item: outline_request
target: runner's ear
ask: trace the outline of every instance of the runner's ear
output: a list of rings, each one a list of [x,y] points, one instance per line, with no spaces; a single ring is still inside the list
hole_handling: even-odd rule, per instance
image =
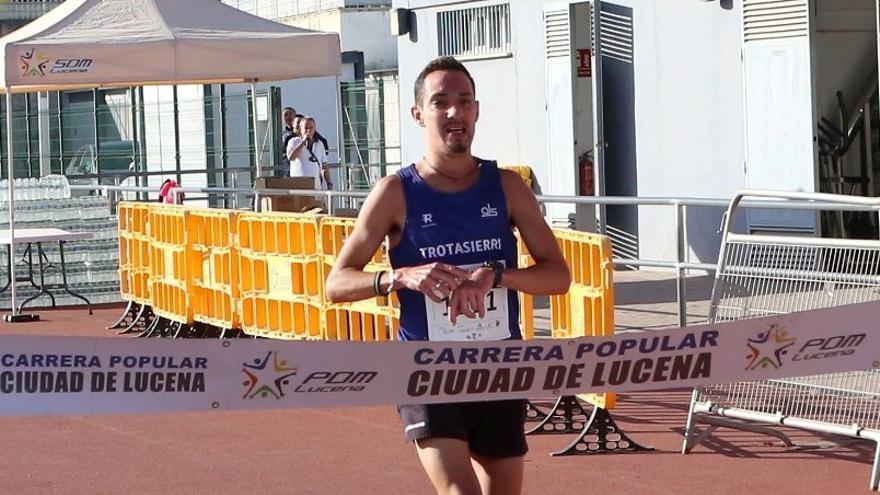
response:
[[[419,105],[413,105],[411,108],[411,114],[414,119],[420,127],[424,127],[424,122],[422,118],[422,110]]]

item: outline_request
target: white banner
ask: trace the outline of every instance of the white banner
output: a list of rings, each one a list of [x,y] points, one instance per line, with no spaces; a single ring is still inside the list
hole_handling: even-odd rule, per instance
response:
[[[185,340],[19,336],[0,336],[0,415],[117,413],[379,405],[558,396],[586,392],[651,390],[880,368],[880,333],[877,329],[880,301],[863,304],[728,323],[622,335],[615,337],[467,343],[418,342],[398,343],[324,342],[261,340]]]

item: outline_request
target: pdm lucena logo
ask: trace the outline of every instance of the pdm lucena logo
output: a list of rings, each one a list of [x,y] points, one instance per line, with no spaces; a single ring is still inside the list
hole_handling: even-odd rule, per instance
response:
[[[778,324],[772,324],[768,330],[760,332],[754,337],[749,338],[747,344],[748,352],[746,370],[753,370],[760,367],[761,368],[773,367],[778,369],[783,365],[782,358],[789,352],[788,349],[795,344],[795,338],[789,335],[787,331]]]
[[[265,357],[254,359],[252,363],[244,362],[242,372],[246,375],[243,384],[245,390],[243,398],[249,399],[273,397],[277,400],[285,395],[284,389],[290,382],[290,377],[296,375],[296,368],[288,365],[287,359],[280,358],[276,351],[268,351]]]

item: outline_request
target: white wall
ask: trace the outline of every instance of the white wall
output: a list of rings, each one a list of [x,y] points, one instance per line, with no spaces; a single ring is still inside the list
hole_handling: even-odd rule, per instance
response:
[[[635,118],[639,196],[706,197],[728,198],[744,186],[744,147],[743,92],[741,54],[741,1],[702,2],[691,0],[640,0],[614,3],[633,6],[634,40]],[[674,259],[675,251],[672,209],[651,207],[639,209],[640,257],[648,259]],[[688,234],[692,261],[714,262],[717,257],[719,211],[695,208],[688,211]]]
[[[173,86],[145,86],[143,90],[144,100],[144,130],[147,171],[153,172],[158,171],[176,172],[176,155],[174,135]],[[156,176],[148,179],[149,186],[159,186],[165,178]]]
[[[396,41],[390,33],[389,14],[388,9],[337,9],[308,14],[298,15],[281,19],[285,24],[315,30],[340,33],[340,51],[359,51],[364,53],[365,67],[366,71],[392,69],[397,67],[397,58]]]
[[[169,171],[169,176],[152,176],[148,178],[148,184],[153,187],[157,187],[167,178],[176,178],[176,155],[174,129],[174,86],[146,86],[143,88],[144,102],[145,143],[147,172]],[[180,170],[202,170],[206,168],[207,160],[206,139],[206,126],[204,110],[204,91],[202,85],[178,85],[177,90]],[[207,186],[206,176],[201,173],[181,176],[181,184],[190,187],[202,187]]]
[[[396,41],[390,32],[389,12],[386,8],[379,10],[360,10],[342,11],[340,38],[342,51],[360,51],[364,53],[365,71],[381,70],[397,68],[398,64]]]
[[[460,58],[474,77],[481,112],[473,148],[474,155],[502,162],[532,165],[542,186],[548,183],[546,135],[546,119],[544,107],[543,48],[543,32],[540,0],[520,0],[510,3],[511,29],[513,36],[513,57],[478,59]],[[418,38],[414,43],[407,34],[397,38],[399,64],[402,162],[409,163],[418,160],[424,152],[422,130],[412,121],[410,109],[414,102],[413,89],[414,81],[426,63],[438,56],[436,25],[436,8],[419,8],[433,3],[422,1],[395,1],[392,8],[415,8],[417,22]],[[466,8],[495,4],[499,2],[467,2],[456,4],[454,8]]]
[[[204,85],[179,85],[177,89],[178,95],[180,158],[181,170],[205,170],[207,161],[204,89]],[[189,187],[207,187],[207,177],[202,174],[193,174],[182,177],[183,183]]]

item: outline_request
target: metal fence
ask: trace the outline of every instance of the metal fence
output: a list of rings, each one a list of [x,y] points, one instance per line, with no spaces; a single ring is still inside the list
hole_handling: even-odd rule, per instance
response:
[[[375,74],[357,82],[340,82],[341,104],[341,120],[340,161],[347,164],[345,178],[351,190],[368,190],[380,178],[391,172],[394,165],[400,162],[400,115],[398,95],[399,81],[396,74]]]
[[[254,150],[259,149],[261,164],[279,164],[281,150],[275,145],[280,139],[280,94],[276,88],[257,90],[258,107],[267,109],[259,121],[260,140],[254,143],[251,94],[239,91],[226,93],[226,85],[186,85],[100,89],[14,95],[12,103],[12,138],[15,177],[38,177],[53,173],[71,176],[88,175],[111,175],[130,172],[165,171],[173,174],[202,169],[197,185],[229,185],[212,182],[210,175],[211,170],[253,165]],[[6,104],[0,101],[0,135],[6,135],[5,120]],[[4,138],[0,144],[0,159],[5,160],[7,144]],[[6,170],[4,166],[0,176],[5,178]],[[144,187],[149,182],[137,182]]]
[[[880,241],[818,237],[741,234],[732,232],[731,225],[741,208],[740,200],[745,196],[811,200],[844,203],[871,211],[880,211],[880,201],[836,195],[751,192],[735,197],[728,210],[710,306],[709,322],[724,322],[880,300]],[[769,433],[792,445],[791,441],[779,431],[754,426],[750,422],[777,424],[871,440],[878,443],[870,483],[871,489],[877,489],[880,482],[880,368],[858,372],[827,374],[789,379],[715,385],[694,390],[687,422],[683,452],[687,453],[716,427],[723,426]],[[788,342],[784,329],[768,330],[767,338],[779,342]],[[711,425],[703,433],[696,432],[696,421]],[[773,356],[769,365],[783,365],[781,356]],[[838,209],[826,204],[824,210]]]

